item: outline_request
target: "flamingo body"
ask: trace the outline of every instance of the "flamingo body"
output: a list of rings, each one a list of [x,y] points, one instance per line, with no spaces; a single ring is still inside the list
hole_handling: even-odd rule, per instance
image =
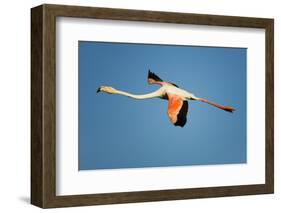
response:
[[[108,86],[102,86],[98,88],[97,92],[103,91],[109,94],[117,94],[129,97],[138,100],[154,98],[168,99],[168,108],[167,113],[170,120],[175,126],[183,127],[186,123],[187,119],[188,107],[188,100],[194,100],[201,101],[216,107],[229,112],[233,112],[235,109],[229,106],[222,106],[218,104],[209,101],[203,98],[198,98],[193,94],[187,91],[180,88],[175,84],[170,82],[164,81],[159,77],[153,73],[149,69],[148,76],[148,84],[157,84],[161,86],[159,89],[151,93],[141,95],[137,95],[126,92],[119,90],[113,88]]]

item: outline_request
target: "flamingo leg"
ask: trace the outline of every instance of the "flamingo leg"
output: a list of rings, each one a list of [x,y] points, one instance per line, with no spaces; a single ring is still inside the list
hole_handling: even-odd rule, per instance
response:
[[[234,111],[236,110],[232,107],[230,106],[223,106],[209,101],[203,98],[198,98],[197,100],[201,101],[216,107],[218,108],[232,113]]]

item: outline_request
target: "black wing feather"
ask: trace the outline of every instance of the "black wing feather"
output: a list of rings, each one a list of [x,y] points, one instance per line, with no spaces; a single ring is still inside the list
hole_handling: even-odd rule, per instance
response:
[[[148,73],[148,79],[152,79],[159,82],[163,82],[163,80],[158,76],[154,73],[149,70]],[[180,87],[178,85],[174,84],[175,83],[167,82],[169,83],[176,87]]]
[[[156,81],[162,81],[160,82],[164,81],[154,73],[149,70],[148,73],[148,78],[152,79]]]
[[[177,116],[177,122],[173,124],[176,126],[180,126],[183,127],[186,123],[187,119],[188,107],[188,103],[187,101],[183,101],[183,104]]]

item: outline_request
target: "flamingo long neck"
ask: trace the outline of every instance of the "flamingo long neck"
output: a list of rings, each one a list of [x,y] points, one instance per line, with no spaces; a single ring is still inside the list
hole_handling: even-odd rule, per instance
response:
[[[148,99],[158,97],[160,97],[160,95],[158,91],[153,92],[151,93],[139,95],[129,93],[124,91],[118,90],[116,90],[114,94],[117,94],[129,97],[135,99],[140,99],[138,100],[144,99]]]

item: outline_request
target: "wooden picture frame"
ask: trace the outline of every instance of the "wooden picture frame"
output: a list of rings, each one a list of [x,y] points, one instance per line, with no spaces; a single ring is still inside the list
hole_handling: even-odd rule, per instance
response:
[[[206,15],[149,11],[118,9],[73,6],[53,5],[45,4],[31,9],[31,126],[31,203],[42,208],[110,204],[155,201],[186,199],[259,194],[274,193],[274,77],[274,19],[239,17],[211,15]],[[149,191],[141,191],[114,193],[88,194],[61,196],[56,196],[56,78],[56,17],[64,17],[119,20],[164,23],[191,24],[198,25],[221,26],[255,28],[260,28],[265,29],[266,41],[265,57],[266,65],[266,126],[265,149],[266,155],[265,166],[265,184],[211,187],[204,188],[176,189]]]

